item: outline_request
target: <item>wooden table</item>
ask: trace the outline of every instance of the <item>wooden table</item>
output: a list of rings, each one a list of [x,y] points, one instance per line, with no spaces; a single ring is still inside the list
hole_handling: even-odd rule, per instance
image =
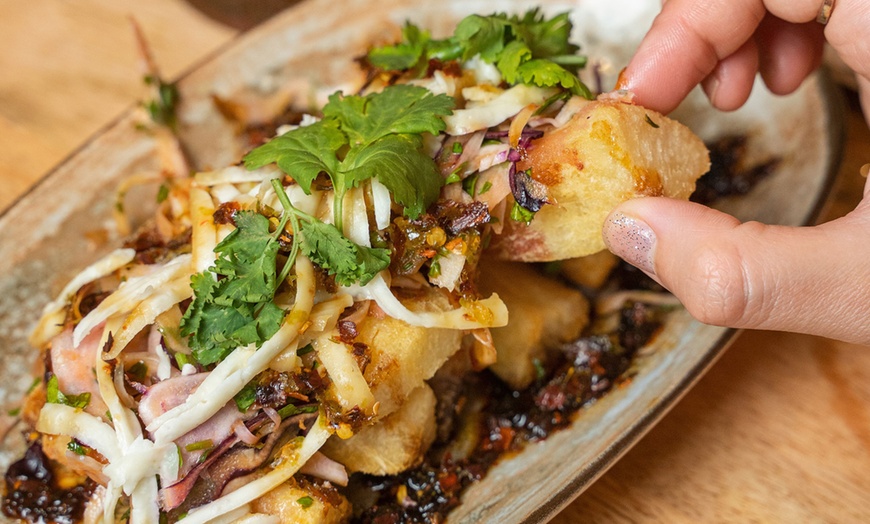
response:
[[[870,519],[870,349],[804,335],[748,331],[741,334],[721,360],[651,432],[613,468],[554,520],[560,524],[578,522],[857,522]],[[8,205],[87,138],[144,95],[128,15],[133,13],[142,25],[166,77],[170,79],[235,36],[235,31],[210,20],[179,0],[26,0],[0,0],[0,209]],[[849,141],[840,177],[825,214],[828,219],[847,213],[859,200],[863,180],[858,175],[859,166],[870,161],[870,134],[855,105],[848,108]]]

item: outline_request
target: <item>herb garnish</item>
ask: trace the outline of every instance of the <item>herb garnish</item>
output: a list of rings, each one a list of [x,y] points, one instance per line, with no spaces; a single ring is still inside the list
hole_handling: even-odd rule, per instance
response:
[[[52,374],[46,386],[46,402],[66,405],[78,409],[84,409],[89,404],[91,395],[88,391],[77,395],[66,395],[59,390],[58,380],[56,376]]]
[[[452,36],[442,40],[432,39],[429,33],[408,22],[402,32],[403,40],[399,44],[371,49],[367,57],[370,64],[385,71],[412,71],[419,76],[425,73],[430,60],[467,60],[478,54],[482,60],[496,65],[506,82],[513,84],[523,83],[544,87],[561,87],[591,100],[592,94],[576,75],[577,70],[585,66],[587,57],[576,54],[579,48],[569,42],[572,25],[567,12],[548,19],[536,8],[528,11],[522,16],[510,16],[500,13],[487,16],[471,15],[463,19],[457,26]]]
[[[327,174],[333,184],[335,225],[339,232],[343,231],[342,219],[343,199],[348,190],[366,180],[375,177],[390,190],[395,201],[404,207],[407,215],[415,219],[439,196],[442,179],[433,160],[423,150],[422,133],[438,134],[447,126],[441,117],[450,115],[455,101],[447,95],[435,95],[423,87],[407,85],[396,85],[366,96],[333,94],[323,109],[324,118],[314,124],[292,130],[251,151],[243,159],[247,168],[254,169],[273,163],[297,182],[307,194],[315,178],[322,173]]]
[[[252,344],[260,345],[278,331],[285,312],[274,304],[273,299],[279,282],[276,276],[277,269],[278,235],[283,229],[284,221],[276,233],[271,233],[269,221],[264,215],[251,211],[239,211],[234,218],[237,228],[214,248],[218,256],[214,265],[207,271],[193,275],[190,281],[194,291],[194,300],[183,315],[180,326],[182,336],[189,336],[189,343],[194,357],[200,364],[207,365],[220,361],[237,347]]]
[[[208,270],[190,277],[195,297],[180,321],[181,334],[188,337],[193,356],[203,366],[221,361],[237,347],[254,344],[258,347],[277,332],[286,313],[274,303],[274,297],[280,284],[286,279],[300,250],[315,263],[332,274],[340,285],[365,284],[391,263],[389,249],[360,246],[345,238],[334,225],[324,223],[294,207],[290,202],[279,179],[271,182],[284,209],[282,217],[275,231],[271,232],[269,219],[254,211],[238,211],[234,217],[236,228],[214,248],[218,256],[214,265]],[[279,274],[279,237],[286,235],[285,228],[289,221],[293,232],[290,251]]]

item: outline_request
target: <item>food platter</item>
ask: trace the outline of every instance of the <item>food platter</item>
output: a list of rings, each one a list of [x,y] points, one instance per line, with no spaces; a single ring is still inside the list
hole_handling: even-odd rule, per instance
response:
[[[501,464],[466,495],[466,503],[451,516],[451,521],[544,521],[604,471],[661,416],[719,355],[731,334],[728,330],[698,324],[684,314],[676,314],[638,365],[633,381],[590,408],[571,428]],[[13,401],[30,384],[27,334],[41,307],[71,275],[111,246],[111,240],[92,251],[80,248],[89,232],[107,223],[118,179],[152,168],[153,141],[134,130],[129,114],[87,144],[0,218],[4,239],[0,249],[0,340],[8,353],[4,355],[5,401]],[[443,2],[435,6],[403,2],[358,2],[333,15],[325,2],[306,2],[249,34],[182,80],[180,86],[187,103],[182,117],[195,158],[219,164],[226,151],[218,115],[210,108],[212,94],[230,95],[241,91],[266,92],[292,78],[291,88],[303,91],[312,83],[321,94],[356,82],[352,60],[373,41],[389,40],[406,18],[424,24],[437,34],[444,32],[466,13],[524,9],[531,3]],[[707,140],[732,132],[750,136],[748,162],[763,161],[774,155],[782,159],[777,172],[745,198],[724,204],[740,218],[799,225],[811,219],[827,187],[837,144],[817,137],[836,137],[836,124],[823,81],[815,76],[795,97],[777,100],[758,89],[746,111],[727,115],[713,114],[696,96],[677,114]],[[605,85],[620,68],[645,29],[658,2],[565,3],[541,2],[549,13],[573,9],[577,39],[587,54],[606,58],[601,67]]]

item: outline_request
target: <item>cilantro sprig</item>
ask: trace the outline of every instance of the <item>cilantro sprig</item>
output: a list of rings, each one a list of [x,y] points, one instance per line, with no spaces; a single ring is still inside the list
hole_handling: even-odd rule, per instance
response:
[[[195,297],[181,319],[181,334],[187,337],[194,357],[201,364],[206,366],[221,361],[237,347],[254,344],[258,347],[277,332],[286,312],[274,303],[274,298],[280,284],[285,281],[300,251],[333,276],[339,284],[367,283],[390,264],[390,252],[386,249],[360,246],[350,241],[333,225],[327,224],[293,206],[278,179],[271,181],[284,210],[275,231],[271,231],[269,219],[256,211],[240,211],[233,216],[236,228],[214,248],[218,256],[209,270],[193,275],[191,281]],[[279,238],[285,235],[288,222],[293,232],[291,248],[286,258],[279,256]],[[236,400],[241,409],[251,399],[244,397]]]
[[[308,193],[314,180],[324,172],[333,184],[335,224],[339,232],[343,231],[343,199],[348,190],[371,178],[375,177],[390,190],[395,201],[403,206],[407,215],[415,218],[437,199],[442,183],[442,179],[433,160],[423,150],[422,133],[438,134],[446,127],[442,117],[451,114],[455,101],[447,95],[435,95],[421,86],[397,85],[365,96],[332,94],[323,110],[323,119],[311,125],[294,129],[253,150],[245,156],[244,163],[251,170],[273,163],[290,176]]]
[[[270,232],[269,219],[253,211],[239,211],[234,218],[236,228],[214,248],[218,256],[214,265],[208,270],[191,277],[194,299],[181,319],[181,334],[188,337],[193,356],[202,365],[213,364],[223,359],[236,347],[254,344],[258,346],[277,332],[284,317],[284,311],[274,303],[274,295],[281,280],[277,279],[278,245],[277,239],[286,224],[284,219],[275,233]]]
[[[358,245],[346,238],[339,230],[337,226],[325,223],[298,209],[291,204],[279,180],[275,179],[272,183],[287,215],[293,224],[294,231],[298,231],[300,235],[294,235],[294,251],[297,247],[313,262],[333,276],[339,284],[348,286],[358,282],[363,285],[367,283],[390,264],[390,250],[385,248],[374,248]]]
[[[395,45],[374,48],[366,55],[370,64],[385,71],[411,71],[418,75],[425,73],[430,60],[467,60],[477,55],[483,60],[496,65],[506,82],[513,85],[520,83],[546,87],[559,86],[581,96],[592,99],[592,94],[576,75],[577,70],[586,65],[586,57],[577,54],[579,47],[569,42],[572,25],[568,12],[547,19],[536,7],[521,16],[498,13],[487,16],[471,15],[459,22],[452,36],[444,39],[432,39],[429,33],[410,23],[403,28],[401,42]]]

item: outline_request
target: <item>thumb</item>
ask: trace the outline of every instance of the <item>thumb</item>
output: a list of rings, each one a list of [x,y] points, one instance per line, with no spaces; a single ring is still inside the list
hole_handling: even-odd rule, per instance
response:
[[[766,225],[755,222],[741,223],[733,217],[698,204],[661,198],[642,198],[623,203],[607,218],[603,230],[605,241],[611,251],[644,271],[676,295],[695,318],[706,323],[731,327],[781,330],[813,334],[870,345],[870,241],[870,210],[864,202],[850,215],[819,226],[798,228]]]

